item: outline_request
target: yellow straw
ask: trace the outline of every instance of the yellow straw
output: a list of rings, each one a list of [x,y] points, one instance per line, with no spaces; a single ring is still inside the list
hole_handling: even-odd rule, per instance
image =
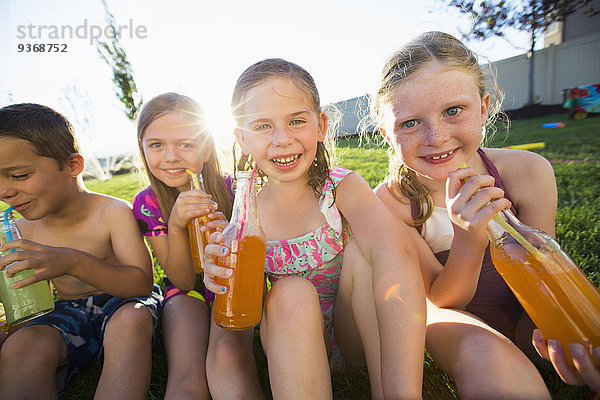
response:
[[[513,237],[519,243],[535,257],[539,260],[544,260],[545,256],[536,248],[532,245],[519,233],[506,221],[501,217],[499,212],[493,219]],[[464,163],[460,163],[460,168],[466,168],[468,164]]]
[[[196,190],[200,190],[200,187],[198,179],[198,175],[189,169],[184,170],[191,176],[194,189]]]
[[[512,236],[516,240],[536,258],[539,260],[543,260],[544,256],[539,250],[532,245],[520,234],[507,222],[498,214],[493,218],[493,219]]]

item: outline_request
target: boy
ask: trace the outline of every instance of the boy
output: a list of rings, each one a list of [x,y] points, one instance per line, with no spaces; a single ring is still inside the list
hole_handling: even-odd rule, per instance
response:
[[[17,221],[24,239],[9,242],[0,248],[2,252],[15,248],[23,250],[6,254],[0,258],[0,270],[5,268],[8,277],[23,269],[34,269],[35,274],[18,282],[17,288],[42,280],[51,280],[60,298],[55,304],[55,310],[34,320],[8,337],[2,347],[0,355],[0,399],[29,398],[57,398],[57,386],[61,388],[99,351],[99,360],[103,368],[96,392],[96,398],[118,399],[144,399],[149,387],[151,366],[151,347],[160,306],[160,293],[156,286],[153,291],[153,273],[149,252],[142,239],[129,204],[123,200],[87,191],[80,177],[84,164],[70,124],[62,115],[47,107],[35,104],[16,104],[0,109],[0,200],[14,207],[23,217]]]

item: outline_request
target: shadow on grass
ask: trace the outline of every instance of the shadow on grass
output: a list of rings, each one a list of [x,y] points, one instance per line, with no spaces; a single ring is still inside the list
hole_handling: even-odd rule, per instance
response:
[[[371,399],[367,369],[363,368],[353,368],[332,374],[332,382],[333,398],[337,400],[360,400]],[[458,399],[458,394],[456,386],[453,380],[439,368],[427,353],[425,353],[423,384],[423,399],[435,400]],[[98,365],[94,358],[71,382],[60,398],[62,400],[84,400],[93,398],[100,372]],[[542,370],[541,374],[554,400],[591,400],[595,398],[593,392],[584,386],[567,386],[553,373]],[[159,341],[153,352],[153,359],[151,383],[146,400],[152,400],[163,399],[166,387],[167,375],[167,363],[162,342]],[[254,344],[256,361],[259,368],[259,376],[266,399],[272,399],[272,395],[269,387],[266,360],[258,336],[256,334]]]
[[[332,384],[333,398],[339,400],[356,400],[371,399],[367,368],[350,368],[332,374]],[[424,368],[423,399],[457,399],[454,382],[443,371],[438,368],[430,357],[426,353]],[[59,399],[64,400],[78,400],[93,399],[94,394],[100,374],[100,368],[94,358],[70,383]],[[163,399],[166,387],[167,375],[167,363],[162,343],[160,340],[154,349],[151,382],[150,388],[146,400]],[[266,359],[260,343],[259,335],[255,333],[254,347],[256,360],[259,370],[259,376],[266,399],[272,399],[269,383]]]

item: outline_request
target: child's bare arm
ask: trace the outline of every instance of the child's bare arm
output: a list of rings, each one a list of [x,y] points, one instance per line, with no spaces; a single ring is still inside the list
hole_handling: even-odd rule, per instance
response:
[[[48,246],[26,240],[17,240],[6,243],[2,250],[13,248],[23,250],[8,254],[0,260],[0,269],[14,262],[7,270],[9,276],[25,269],[35,269],[34,275],[15,283],[16,288],[42,280],[48,280],[70,275],[103,292],[124,298],[150,295],[153,279],[151,262],[148,250],[142,239],[130,208],[123,203],[115,202],[103,209],[103,221],[106,221],[110,237],[108,245],[112,247],[113,257],[103,260],[91,254],[72,248]],[[63,290],[62,283],[57,280],[55,284],[60,294]],[[63,292],[77,295],[70,292],[70,288],[65,287]],[[98,237],[106,237],[100,233]]]
[[[366,182],[358,174],[349,174],[338,185],[336,195],[336,205],[349,222],[356,242],[363,254],[373,267],[373,287],[381,344],[386,350],[382,355],[382,364],[384,392],[387,388],[401,386],[405,388],[404,395],[416,397],[421,395],[422,366],[425,335],[426,310],[423,284],[418,265],[418,257],[407,231],[398,224],[393,215],[377,197]],[[402,383],[398,386],[398,379],[404,379]]]
[[[449,174],[447,186],[447,207],[453,223],[455,235],[447,262],[435,279],[431,287],[430,298],[438,307],[465,307],[471,300],[477,287],[479,273],[485,249],[489,241],[485,233],[488,222],[501,210],[510,206],[509,201],[502,197],[504,193],[500,188],[493,187],[494,181],[491,176],[477,174],[469,169],[462,169]],[[521,221],[535,228],[541,229],[553,235],[557,198],[557,193],[552,167],[544,158],[536,154],[524,151],[498,149],[488,151],[494,162],[501,170],[504,185],[518,211],[517,215]],[[471,178],[461,187],[466,174]]]
[[[447,261],[434,278],[430,288],[429,297],[433,303],[439,307],[465,307],[472,299],[476,291],[484,254],[489,241],[486,232],[488,222],[500,211],[510,207],[510,202],[504,198],[504,191],[494,186],[494,178],[488,175],[478,175],[474,169],[466,168],[454,171],[449,174],[446,184],[446,205],[452,224],[454,235]]]

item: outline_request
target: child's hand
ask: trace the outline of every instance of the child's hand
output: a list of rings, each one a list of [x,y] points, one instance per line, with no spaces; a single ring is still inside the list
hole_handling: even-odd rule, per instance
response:
[[[202,226],[201,229],[203,231],[214,231],[223,232],[224,230],[229,224],[225,216],[222,212],[212,212],[208,214],[209,222]]]
[[[179,194],[171,212],[169,220],[169,230],[174,229],[179,229],[183,230],[187,229],[187,222],[194,218],[206,215],[216,210],[218,206],[215,202],[211,200],[212,196],[208,195],[200,190],[190,190]]]
[[[562,345],[557,340],[549,340],[547,344],[540,330],[536,328],[533,333],[532,341],[536,349],[541,357],[551,362],[561,378],[566,383],[572,385],[577,385],[586,384],[590,389],[596,393],[600,391],[600,369],[594,365],[592,359],[584,346],[579,343],[570,343],[569,349],[572,356],[575,368],[568,365]],[[600,366],[600,347],[595,347],[592,352],[596,362]]]
[[[451,221],[466,232],[479,232],[484,233],[488,223],[497,213],[504,209],[510,208],[510,202],[503,197],[504,193],[500,188],[494,187],[494,178],[488,175],[479,175],[471,168],[462,168],[452,172],[448,176],[446,184],[446,204]]]
[[[210,243],[205,247],[204,282],[206,288],[216,294],[223,294],[226,292],[227,288],[216,283],[215,279],[216,277],[228,279],[233,275],[233,269],[221,267],[216,264],[217,258],[226,258],[229,254],[229,250],[227,247],[220,245],[223,241],[223,235],[219,232],[215,232],[210,237]]]
[[[11,288],[19,288],[44,280],[49,280],[69,273],[68,267],[69,263],[67,259],[77,251],[67,248],[54,247],[42,245],[35,242],[22,239],[7,242],[0,247],[0,251],[4,252],[13,249],[22,250],[8,253],[0,257],[0,271],[10,265],[6,270],[6,277],[10,278],[19,272],[26,270],[35,270],[34,274],[24,279],[15,282],[11,284]]]

